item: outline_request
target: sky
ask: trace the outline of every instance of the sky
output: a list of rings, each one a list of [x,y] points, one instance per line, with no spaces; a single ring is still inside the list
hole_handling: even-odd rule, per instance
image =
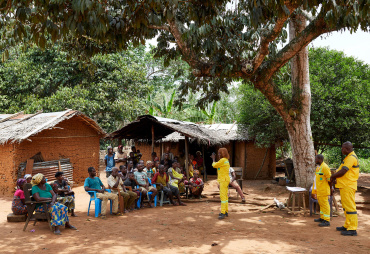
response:
[[[310,46],[317,47],[328,47],[335,50],[342,51],[348,56],[352,56],[360,60],[361,60],[370,65],[370,32],[365,32],[358,30],[357,32],[352,34],[348,31],[340,32],[335,32],[319,37],[312,42],[311,42]]]

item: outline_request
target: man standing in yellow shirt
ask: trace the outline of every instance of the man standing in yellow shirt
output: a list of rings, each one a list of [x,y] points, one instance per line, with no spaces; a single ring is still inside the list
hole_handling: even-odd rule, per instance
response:
[[[355,201],[355,193],[357,190],[357,181],[359,177],[359,166],[358,159],[356,155],[353,150],[353,146],[351,142],[348,141],[342,144],[342,154],[346,156],[342,162],[336,173],[331,176],[331,182],[333,183],[336,178],[336,188],[339,188],[340,192],[342,206],[345,214],[346,220],[344,226],[335,228],[337,231],[341,231],[341,234],[347,236],[357,236],[357,231],[358,222],[356,206]]]
[[[328,196],[330,196],[330,187],[329,182],[331,174],[330,169],[324,161],[324,157],[321,153],[315,156],[315,163],[320,166],[316,168],[314,185],[312,189],[312,195],[316,195],[320,208],[320,218],[313,221],[320,222],[319,227],[325,227],[330,226],[330,208],[328,200]]]

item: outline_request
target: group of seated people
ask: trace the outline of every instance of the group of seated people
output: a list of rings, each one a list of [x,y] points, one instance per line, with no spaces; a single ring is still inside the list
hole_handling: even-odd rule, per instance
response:
[[[201,198],[201,194],[203,190],[204,184],[199,175],[199,171],[194,169],[192,176],[188,182],[185,175],[180,167],[180,163],[176,159],[170,160],[167,154],[162,160],[148,161],[145,166],[143,159],[138,161],[135,167],[132,160],[126,160],[126,163],[118,166],[120,167],[113,166],[109,173],[107,180],[109,192],[97,175],[95,168],[91,167],[88,168],[89,177],[85,179],[84,187],[86,192],[96,191],[96,197],[102,200],[101,218],[106,219],[106,209],[108,200],[112,199],[112,215],[122,215],[118,210],[119,205],[118,194],[122,196],[124,200],[124,212],[126,213],[143,207],[144,198],[148,200],[148,207],[153,208],[153,200],[162,190],[164,194],[174,206],[180,205],[187,206],[181,201],[180,194],[185,192],[185,186],[189,187],[191,195],[196,198]],[[141,195],[141,203],[137,202]],[[177,202],[173,199],[177,198]]]
[[[47,180],[43,174],[39,173],[33,176],[27,174],[22,178],[17,180],[17,185],[12,204],[12,210],[14,215],[27,215],[28,213],[27,206],[25,202],[25,196],[24,191],[25,183],[31,183],[32,187],[31,194],[36,202],[48,201],[47,206],[48,212],[50,215],[50,223],[53,228],[54,234],[59,235],[61,234],[59,227],[64,226],[68,228],[76,230],[77,228],[71,225],[69,222],[68,212],[70,212],[72,216],[76,216],[74,212],[74,193],[69,187],[68,180],[63,178],[63,172],[57,172],[55,175],[56,181],[51,185],[47,183]],[[40,203],[37,202],[35,212],[45,212],[44,206]]]

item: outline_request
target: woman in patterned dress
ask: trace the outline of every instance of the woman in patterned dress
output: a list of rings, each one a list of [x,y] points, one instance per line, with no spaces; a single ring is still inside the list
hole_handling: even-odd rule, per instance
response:
[[[52,188],[47,182],[43,174],[40,173],[33,176],[31,183],[33,185],[32,190],[33,198],[37,201],[49,201],[48,206],[48,211],[50,214],[51,219],[50,223],[54,228],[54,234],[58,235],[62,234],[59,229],[59,226],[64,226],[67,228],[77,230],[77,228],[73,226],[69,223],[68,212],[68,208],[61,204],[56,202],[57,197]],[[36,208],[36,212],[45,212],[44,208],[41,204],[37,204]]]

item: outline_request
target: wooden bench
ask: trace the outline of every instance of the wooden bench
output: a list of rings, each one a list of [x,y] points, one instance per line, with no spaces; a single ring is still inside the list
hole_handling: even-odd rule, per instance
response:
[[[16,215],[12,213],[11,213],[7,215],[7,221],[10,222],[25,222],[27,218],[27,216],[25,215]]]

